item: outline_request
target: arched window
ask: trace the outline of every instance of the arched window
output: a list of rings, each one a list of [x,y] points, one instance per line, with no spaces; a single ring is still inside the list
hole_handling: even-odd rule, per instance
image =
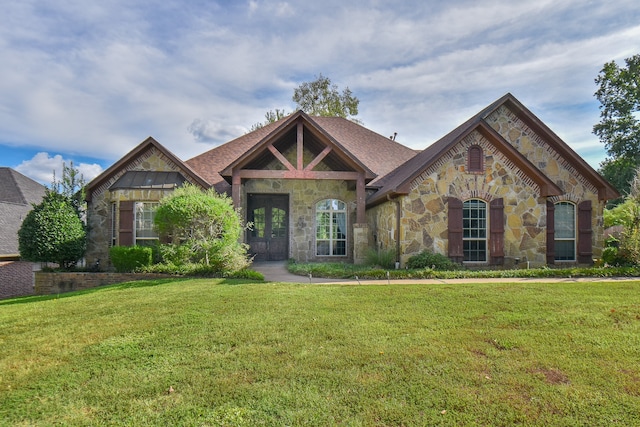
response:
[[[554,242],[555,248],[554,252],[556,261],[576,261],[576,213],[575,204],[568,202],[560,202],[555,204],[554,209]]]
[[[487,203],[478,199],[471,199],[464,202],[462,211],[463,223],[463,261],[468,262],[487,262]]]
[[[316,203],[316,255],[321,256],[346,256],[347,239],[346,208],[346,203],[335,199],[326,199]]]
[[[478,145],[471,145],[468,150],[468,172],[483,172],[483,152],[482,148]]]

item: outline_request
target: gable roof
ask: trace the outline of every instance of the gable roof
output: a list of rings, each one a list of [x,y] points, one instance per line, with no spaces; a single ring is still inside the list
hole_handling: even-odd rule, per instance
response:
[[[212,185],[190,167],[153,138],[149,137],[141,143],[127,154],[87,184],[86,193],[86,200],[90,201],[95,191],[96,191],[128,166],[134,163],[144,153],[152,149],[156,149],[174,163],[190,178],[196,183],[204,188],[208,188]]]
[[[301,110],[284,118],[208,151],[185,162],[205,177],[215,186],[217,191],[227,191],[230,187],[228,181],[233,167],[240,165],[257,156],[266,145],[275,141],[301,121],[307,128],[334,147],[354,166],[364,171],[369,181],[385,174],[417,153],[413,150],[347,119],[336,117],[325,117],[309,116]]]
[[[608,200],[620,197],[620,193],[567,144],[536,116],[512,95],[508,93],[499,100],[497,105],[491,110],[487,112],[483,117],[487,117],[496,110],[499,106],[504,105],[538,135],[543,135],[550,145],[582,175],[598,189],[598,196],[600,200]]]
[[[367,204],[372,206],[386,200],[387,196],[391,197],[409,192],[409,185],[419,174],[433,164],[453,146],[474,131],[478,131],[521,170],[540,186],[541,196],[561,195],[562,190],[486,122],[486,118],[500,107],[505,106],[510,110],[536,133],[544,136],[558,153],[569,162],[598,189],[600,199],[607,199],[619,197],[619,193],[564,142],[516,99],[512,94],[508,93],[494,102],[414,157],[395,169],[377,182],[379,190],[368,198]]]
[[[5,256],[18,256],[18,240],[17,233],[21,226],[24,218],[32,209],[32,205],[40,203],[46,192],[46,187],[14,170],[7,167],[0,167],[0,257]]]

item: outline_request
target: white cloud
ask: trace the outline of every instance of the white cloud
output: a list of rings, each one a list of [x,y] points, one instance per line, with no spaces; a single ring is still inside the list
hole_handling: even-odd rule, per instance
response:
[[[217,143],[231,140],[241,134],[246,133],[247,129],[235,126],[228,127],[224,124],[208,120],[196,119],[191,124],[188,129],[194,136],[197,141]]]
[[[63,165],[72,166],[79,171],[83,178],[87,183],[97,176],[102,172],[102,168],[99,164],[80,163],[76,163],[70,160],[66,160],[59,154],[51,156],[46,152],[39,152],[31,159],[24,161],[15,168],[15,170],[45,185],[50,186],[54,181],[58,181],[62,179],[62,173]]]
[[[361,101],[359,114],[365,125],[387,136],[397,131],[399,142],[422,148],[509,90],[556,130],[581,147],[595,147],[598,143],[590,132],[597,117],[593,80],[605,62],[638,53],[640,5],[636,0],[605,1],[586,5],[576,0],[487,1],[453,0],[448,2],[418,1],[389,3],[379,0],[327,0],[322,2],[253,0],[248,2],[110,1],[53,0],[45,4],[32,0],[3,4],[4,25],[0,27],[0,144],[37,146],[44,152],[70,153],[115,161],[150,135],[184,160],[242,134],[253,124],[262,120],[266,111],[277,108],[291,110],[293,88],[322,72],[341,87],[348,86]]]

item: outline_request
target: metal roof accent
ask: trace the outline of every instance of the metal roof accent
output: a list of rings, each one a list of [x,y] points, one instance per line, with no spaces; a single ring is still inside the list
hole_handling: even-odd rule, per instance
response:
[[[166,172],[144,171],[126,171],[113,185],[109,186],[109,190],[124,189],[172,189],[181,186],[186,180],[184,176],[178,172]]]

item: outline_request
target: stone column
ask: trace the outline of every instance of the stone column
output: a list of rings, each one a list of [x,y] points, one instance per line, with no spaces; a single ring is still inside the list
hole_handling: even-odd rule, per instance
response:
[[[366,262],[367,252],[369,248],[368,242],[369,228],[368,223],[355,223],[353,226],[353,260],[354,264],[363,264]]]

